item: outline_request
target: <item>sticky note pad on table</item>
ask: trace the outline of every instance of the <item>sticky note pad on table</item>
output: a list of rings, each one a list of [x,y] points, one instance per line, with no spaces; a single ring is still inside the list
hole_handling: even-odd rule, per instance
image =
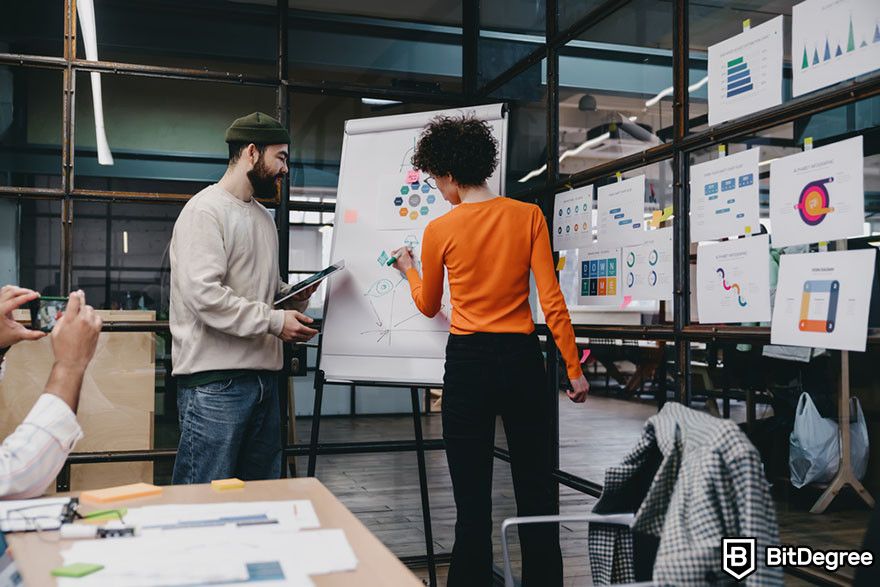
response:
[[[239,479],[235,478],[228,478],[230,479],[214,480],[211,483],[212,489],[221,491],[224,490],[241,489],[245,487],[245,482]]]
[[[162,488],[157,486],[145,483],[137,483],[133,484],[97,490],[84,491],[80,495],[80,500],[86,502],[100,503],[158,495],[162,493]]]
[[[81,563],[74,563],[56,568],[51,571],[51,575],[58,577],[79,578],[101,570],[105,567],[99,564]]]

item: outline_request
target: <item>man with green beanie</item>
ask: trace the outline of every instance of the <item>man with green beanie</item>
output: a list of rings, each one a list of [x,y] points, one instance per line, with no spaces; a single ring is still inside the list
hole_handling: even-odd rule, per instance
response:
[[[170,324],[172,338],[173,375],[177,377],[180,439],[173,475],[174,484],[204,483],[233,476],[246,480],[280,478],[281,468],[280,416],[277,377],[282,365],[282,341],[308,341],[318,332],[306,325],[313,321],[303,314],[314,287],[295,296],[290,309],[274,309],[273,299],[290,288],[279,277],[277,232],[273,217],[255,198],[275,198],[286,175],[290,140],[287,130],[271,116],[258,112],[235,120],[225,133],[229,149],[229,166],[220,181],[202,190],[186,203],[175,224],[170,248],[171,270]]]

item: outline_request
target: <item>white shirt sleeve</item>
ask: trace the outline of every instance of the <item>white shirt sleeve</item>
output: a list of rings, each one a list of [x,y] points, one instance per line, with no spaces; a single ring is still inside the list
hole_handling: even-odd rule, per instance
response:
[[[68,455],[83,434],[75,415],[65,402],[53,394],[43,392],[23,422],[5,439],[0,447],[0,499],[23,499],[41,495],[61,469]]]

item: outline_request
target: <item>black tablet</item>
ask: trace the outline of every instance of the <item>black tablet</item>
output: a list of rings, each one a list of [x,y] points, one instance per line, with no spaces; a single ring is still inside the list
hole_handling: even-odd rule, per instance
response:
[[[312,285],[319,283],[335,272],[344,268],[344,260],[340,260],[324,269],[295,284],[285,295],[275,300],[274,304],[277,306],[283,303],[291,297]]]

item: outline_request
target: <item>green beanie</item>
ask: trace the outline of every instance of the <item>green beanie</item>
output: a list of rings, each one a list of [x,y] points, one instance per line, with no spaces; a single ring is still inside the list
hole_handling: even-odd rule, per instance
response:
[[[236,119],[226,131],[225,140],[228,143],[238,142],[243,143],[252,143],[257,145],[290,144],[290,137],[288,131],[274,118],[262,112],[255,112],[246,116]]]

